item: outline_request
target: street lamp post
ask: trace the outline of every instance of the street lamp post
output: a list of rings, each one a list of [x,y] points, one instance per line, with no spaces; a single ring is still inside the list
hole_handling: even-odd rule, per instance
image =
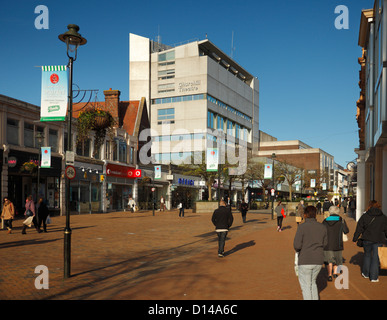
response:
[[[86,44],[87,40],[78,33],[79,27],[74,24],[67,25],[68,31],[58,36],[60,40],[66,43],[67,51],[67,55],[69,59],[69,93],[68,97],[67,134],[67,151],[72,151],[72,117],[73,93],[72,89],[73,81],[73,63],[77,57],[77,50],[80,45]],[[64,278],[70,278],[71,268],[71,234],[72,232],[70,226],[70,181],[66,177],[66,224],[64,232]]]
[[[40,132],[37,132],[35,136],[36,139],[38,143],[38,148],[39,152],[38,163],[37,182],[37,188],[36,193],[37,201],[39,201],[40,182],[40,177],[41,159],[41,151],[42,143],[44,139],[44,134]]]
[[[272,195],[272,208],[271,215],[272,221],[274,218],[274,206],[275,190],[275,184],[274,167],[275,163],[274,162],[275,157],[276,159],[276,154],[274,153],[273,152],[271,156],[272,160],[272,173],[273,183],[274,195]]]

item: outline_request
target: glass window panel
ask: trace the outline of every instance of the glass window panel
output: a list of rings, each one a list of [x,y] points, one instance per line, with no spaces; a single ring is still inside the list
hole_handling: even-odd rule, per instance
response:
[[[19,145],[19,121],[17,120],[11,119],[7,119],[7,142],[10,143],[8,144]]]

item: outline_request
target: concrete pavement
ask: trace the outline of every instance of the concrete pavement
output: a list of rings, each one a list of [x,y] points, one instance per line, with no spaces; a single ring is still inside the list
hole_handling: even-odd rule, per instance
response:
[[[132,213],[124,212],[71,216],[72,240],[72,266],[70,279],[63,279],[63,231],[65,224],[65,217],[53,217],[47,233],[38,233],[31,227],[25,236],[21,234],[22,219],[15,220],[13,234],[7,234],[6,230],[0,230],[0,300],[201,300],[302,300],[301,290],[294,269],[293,239],[297,228],[294,216],[284,219],[282,232],[276,232],[276,220],[271,220],[270,210],[247,212],[247,223],[243,223],[239,212],[234,211],[234,223],[227,238],[224,258],[217,258],[217,239],[211,220],[211,213],[199,214],[186,210],[184,218],[178,218],[178,211],[156,212],[154,217],[150,211]],[[363,251],[350,241],[345,243],[343,254],[348,272],[348,289],[337,289],[334,282],[327,282],[326,269],[322,269],[318,278],[320,300],[387,300],[387,272],[383,269],[377,284],[361,277],[360,272]],[[49,273],[48,289],[36,289],[35,282],[41,273],[35,273],[36,266],[46,266]],[[344,216],[350,229],[349,239],[351,240],[356,224],[355,220]],[[322,215],[317,219],[322,222]]]

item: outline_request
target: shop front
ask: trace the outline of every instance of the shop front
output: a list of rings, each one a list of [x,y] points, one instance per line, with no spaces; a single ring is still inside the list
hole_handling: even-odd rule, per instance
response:
[[[43,197],[46,201],[51,214],[55,214],[60,208],[59,193],[60,195],[60,180],[62,160],[60,157],[51,157],[51,168],[38,168],[39,157],[39,153],[31,153],[14,150],[10,150],[7,160],[8,190],[8,196],[13,202],[18,213],[24,212],[25,201],[27,196],[31,195],[36,203],[39,197]],[[37,186],[38,175],[40,175],[40,179],[39,189]]]
[[[194,203],[200,198],[201,187],[200,182],[200,178],[196,177],[176,174],[174,176],[172,187],[172,207],[176,207],[180,202],[188,209],[193,208]]]
[[[73,213],[96,213],[102,211],[102,182],[100,177],[103,171],[103,164],[94,164],[79,162],[75,162],[74,165],[76,172],[75,178],[70,181],[70,211]]]
[[[106,211],[123,211],[127,209],[127,205],[129,197],[133,195],[134,182],[136,178],[141,178],[141,170],[131,167],[123,165],[108,163],[106,166]]]

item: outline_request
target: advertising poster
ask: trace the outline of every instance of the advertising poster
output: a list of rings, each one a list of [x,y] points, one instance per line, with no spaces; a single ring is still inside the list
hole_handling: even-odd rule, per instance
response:
[[[41,117],[40,121],[65,121],[67,109],[68,101],[68,78],[66,68],[67,70],[67,66],[42,66],[42,76],[41,99]]]
[[[264,177],[264,179],[272,179],[272,164],[265,164]]]
[[[41,147],[41,163],[40,167],[43,168],[51,168],[51,147]]]
[[[206,155],[206,170],[209,171],[217,171],[218,169],[218,149],[216,148],[207,148]]]

